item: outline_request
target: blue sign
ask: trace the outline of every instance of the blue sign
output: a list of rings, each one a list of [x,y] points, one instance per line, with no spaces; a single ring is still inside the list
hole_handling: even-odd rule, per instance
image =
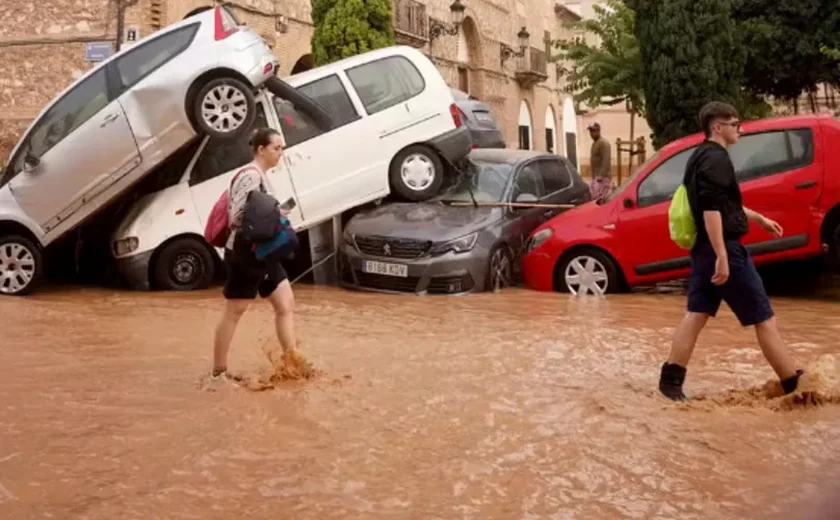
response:
[[[112,46],[111,42],[89,42],[85,44],[85,61],[90,62],[99,62],[108,58],[112,53]]]

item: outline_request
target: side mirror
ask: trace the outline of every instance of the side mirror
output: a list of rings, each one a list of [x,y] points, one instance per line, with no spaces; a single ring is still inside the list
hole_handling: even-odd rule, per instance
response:
[[[623,206],[628,209],[633,207],[634,204],[632,199],[628,198],[625,198],[623,201]]]
[[[534,195],[530,193],[522,193],[517,196],[515,202],[520,203],[534,203],[538,202],[538,198]]]

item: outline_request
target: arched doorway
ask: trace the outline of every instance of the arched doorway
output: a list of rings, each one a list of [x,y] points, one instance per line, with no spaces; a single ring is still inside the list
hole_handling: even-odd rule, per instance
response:
[[[522,100],[520,104],[518,129],[519,139],[519,149],[528,150],[533,149],[533,144],[532,121],[529,107],[526,101]]]
[[[481,40],[475,19],[471,16],[467,16],[462,23],[458,35],[457,67],[458,71],[458,89],[468,93],[481,100],[483,92],[480,71],[482,60]]]
[[[564,101],[563,108],[562,127],[564,135],[564,143],[565,155],[574,166],[579,169],[579,155],[577,131],[577,116],[572,98],[568,97]]]
[[[305,54],[298,59],[294,65],[290,73],[292,75],[306,71],[314,68],[313,58],[311,54]]]
[[[556,137],[556,119],[554,110],[552,105],[549,104],[546,109],[545,116],[545,128],[546,150],[550,153],[556,153],[557,148]]]

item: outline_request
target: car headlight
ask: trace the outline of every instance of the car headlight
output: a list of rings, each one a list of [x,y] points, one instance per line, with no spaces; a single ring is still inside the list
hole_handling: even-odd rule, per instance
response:
[[[553,235],[553,231],[550,227],[539,231],[533,234],[529,239],[526,247],[526,251],[529,252],[536,249],[540,246]]]
[[[476,232],[454,240],[435,244],[430,249],[430,254],[435,255],[440,255],[452,251],[456,253],[461,253],[469,251],[473,249],[477,241],[478,233]]]
[[[121,239],[114,241],[112,246],[114,254],[118,257],[126,255],[136,250],[139,246],[139,241],[137,237],[129,237],[127,238]]]

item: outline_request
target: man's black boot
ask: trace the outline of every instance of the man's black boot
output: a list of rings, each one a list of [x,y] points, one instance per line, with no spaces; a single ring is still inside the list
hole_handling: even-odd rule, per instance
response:
[[[804,371],[799,369],[796,374],[788,378],[781,381],[781,385],[786,395],[794,392],[798,386],[798,382],[799,378],[803,375]]]
[[[687,369],[679,365],[665,362],[662,366],[659,387],[661,393],[670,399],[677,401],[686,399],[682,389],[686,374]]]

